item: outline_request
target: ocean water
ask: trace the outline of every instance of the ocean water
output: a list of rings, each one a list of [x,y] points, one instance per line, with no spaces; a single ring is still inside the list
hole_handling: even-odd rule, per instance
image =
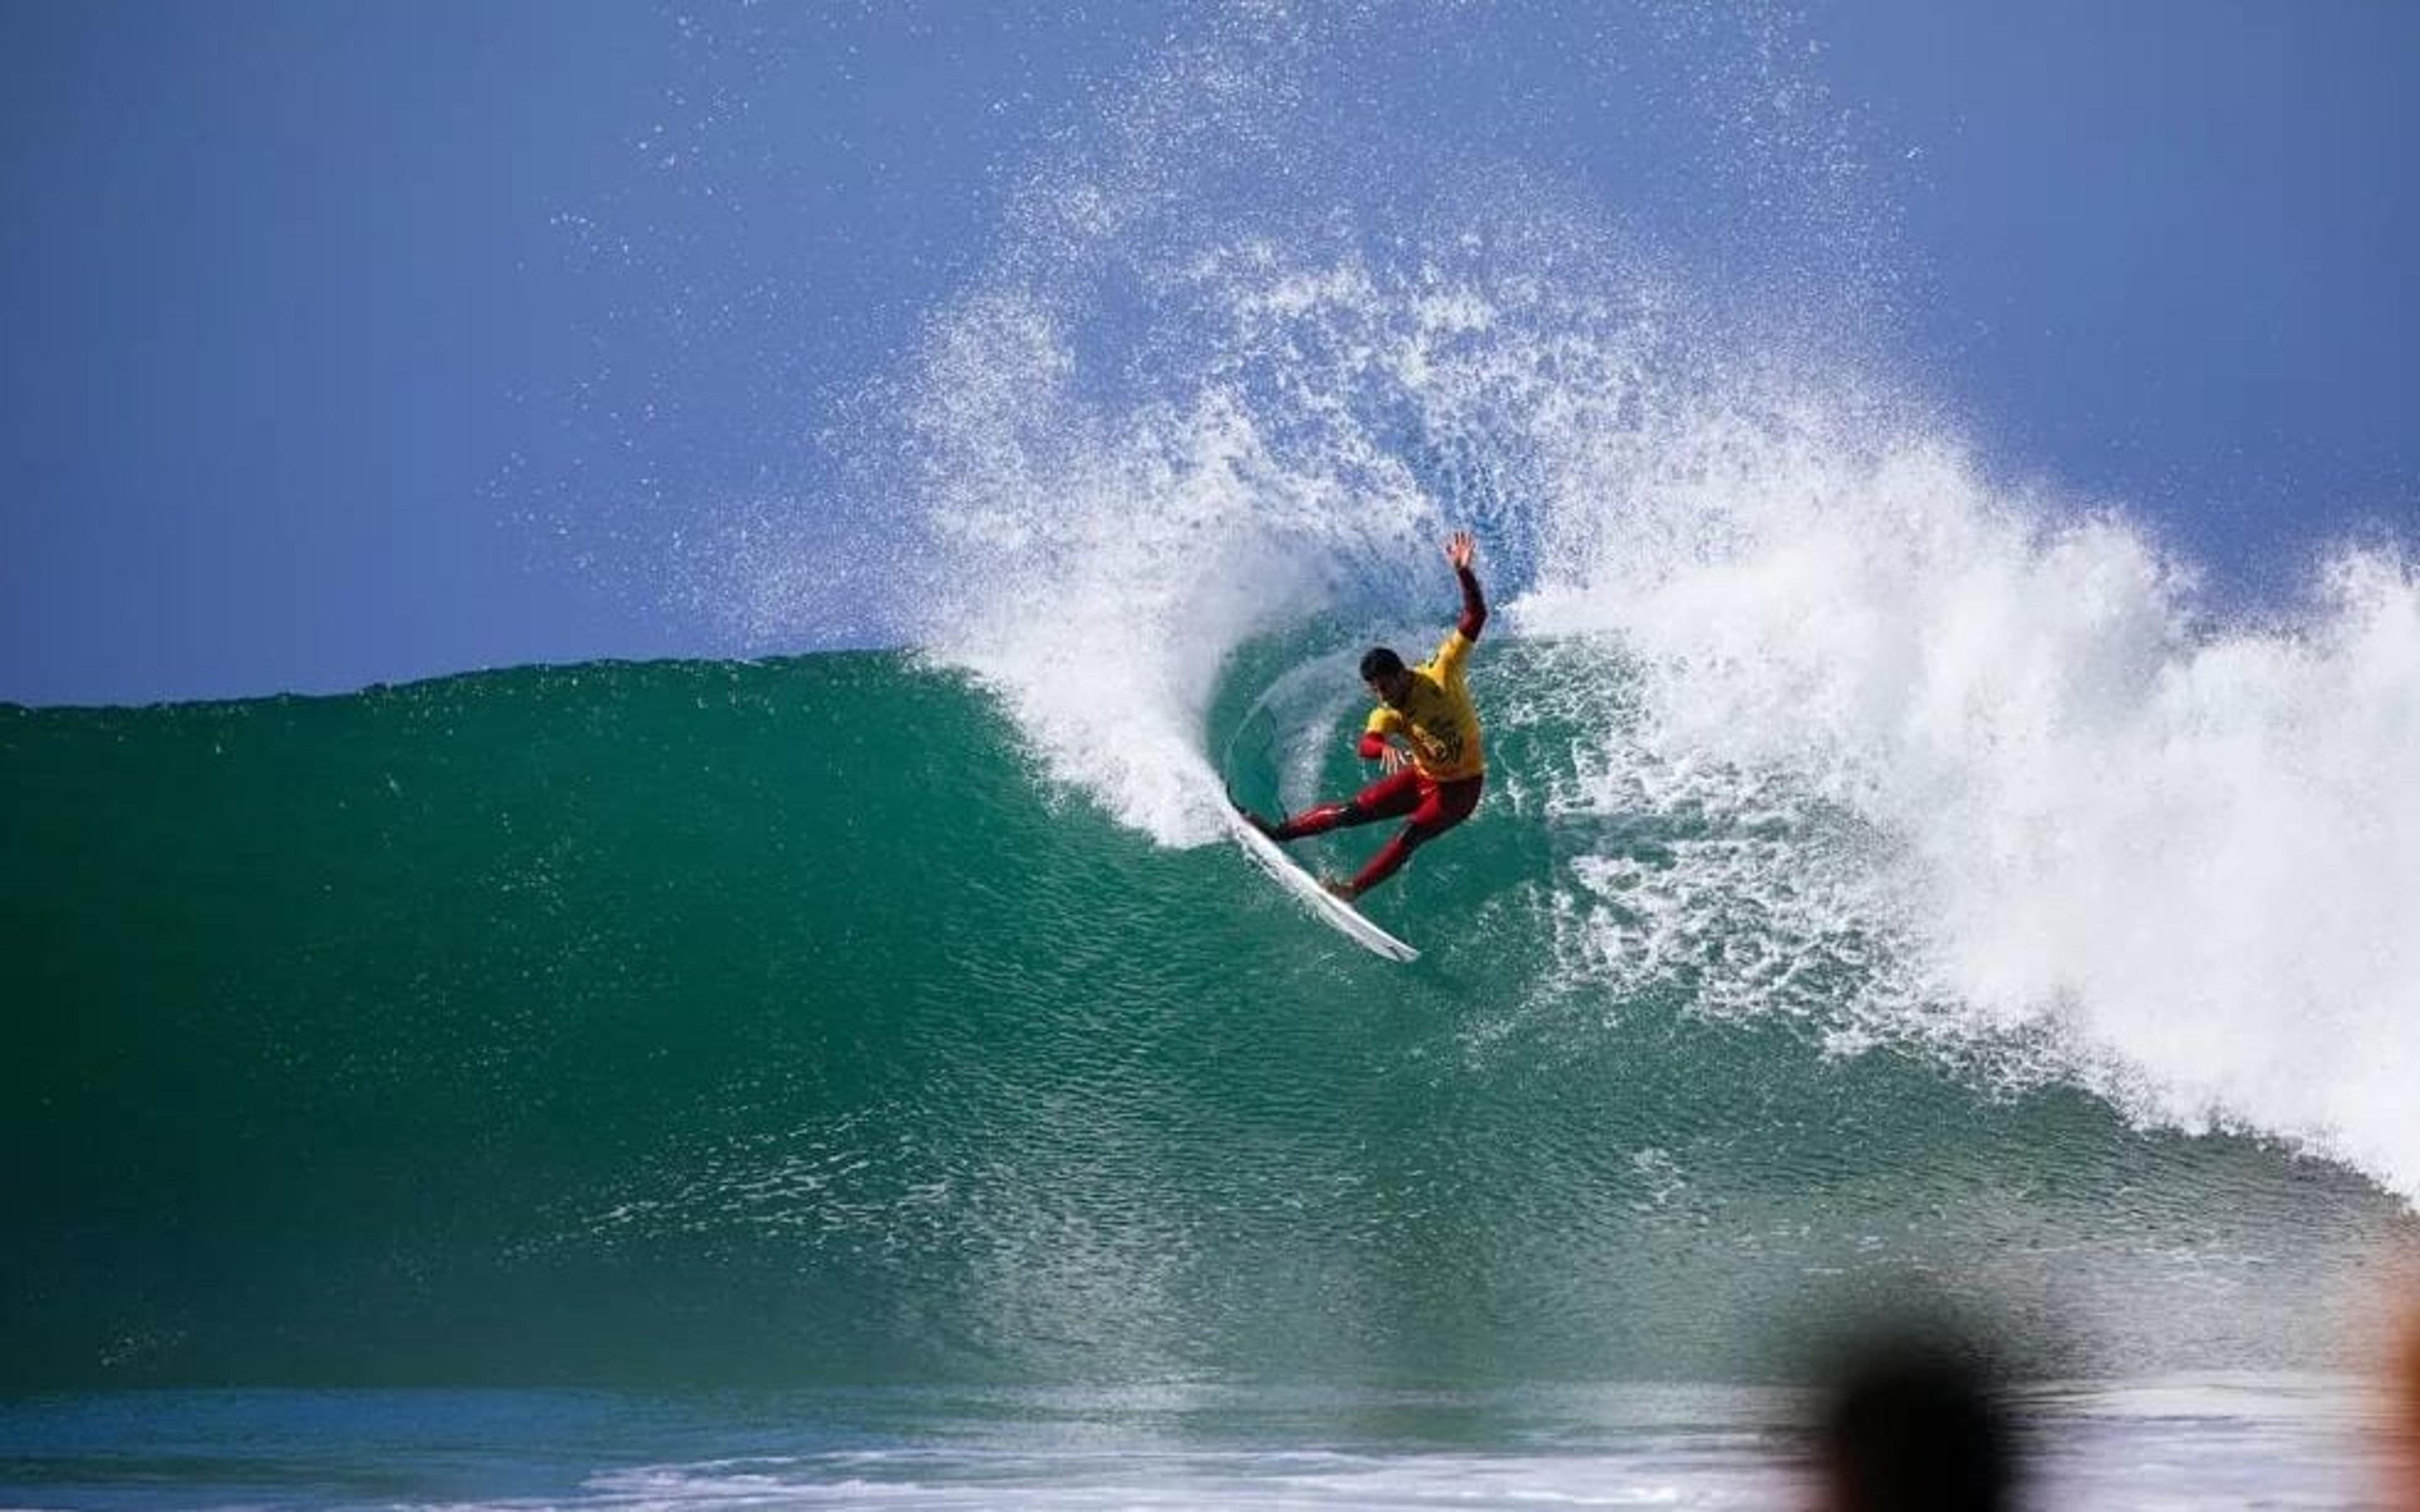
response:
[[[1371,958],[1298,911],[1230,844],[1164,842],[1067,787],[970,674],[902,653],[512,671],[324,699],[0,714],[0,892],[17,1042],[0,1069],[9,1242],[0,1252],[0,1501],[39,1506],[458,1504],[1424,1504],[1569,1497],[1609,1504],[1752,1505],[1790,1494],[1804,1361],[1838,1319],[1923,1305],[1997,1338],[2049,1424],[2047,1477],[2107,1505],[2358,1504],[2367,1328],[2412,1223],[2393,1168],[2320,1157],[2306,1131],[2175,1126],[2111,1095],[2073,1021],[1993,1031],[1891,978],[1892,923],[1765,906],[1766,887],[1812,894],[1851,815],[1818,795],[1726,811],[1695,781],[1620,813],[1593,801],[1641,703],[1634,674],[1560,640],[1488,643],[1474,686],[1496,718],[1491,802],[1369,905],[1428,951],[1409,968]],[[1205,702],[1237,780],[1308,794],[1355,777],[1330,634],[1315,626],[1247,645]],[[1695,888],[1694,928],[1624,903],[1625,889]]]
[[[1489,1392],[1355,1392],[1167,1386],[1112,1391],[983,1389],[641,1395],[591,1391],[170,1393],[50,1399],[0,1410],[0,1487],[12,1505],[122,1509],[204,1507],[1223,1507],[1551,1505],[1745,1508],[1809,1504],[1815,1485],[1799,1428],[1804,1405],[1788,1392],[1717,1386],[1547,1387]],[[2040,1389],[2018,1399],[2038,1451],[2022,1504],[2113,1509],[2379,1505],[2377,1404],[2350,1382],[2304,1376],[2171,1378],[2122,1387]]]

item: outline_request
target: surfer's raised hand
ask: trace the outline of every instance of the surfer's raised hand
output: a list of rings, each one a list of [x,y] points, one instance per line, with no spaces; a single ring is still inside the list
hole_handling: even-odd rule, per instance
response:
[[[1475,539],[1471,532],[1465,530],[1452,532],[1446,545],[1446,556],[1458,576],[1464,604],[1459,627],[1462,636],[1472,642],[1477,640],[1487,618],[1487,609],[1482,592],[1472,567],[1475,557]]]

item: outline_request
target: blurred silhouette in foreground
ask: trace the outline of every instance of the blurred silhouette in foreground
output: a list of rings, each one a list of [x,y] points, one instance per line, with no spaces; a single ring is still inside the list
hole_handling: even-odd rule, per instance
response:
[[[2397,1512],[2420,1512],[2420,1306],[2406,1311],[2397,1338],[2391,1376],[2386,1424],[2388,1472],[2391,1478],[2387,1504]]]
[[[1996,1373],[1978,1350],[1942,1333],[1910,1329],[1869,1335],[1839,1353],[1828,1373],[1814,1426],[1814,1455],[1824,1512],[1998,1512],[2014,1504],[2020,1472],[2021,1444],[2014,1419],[1996,1384]]]

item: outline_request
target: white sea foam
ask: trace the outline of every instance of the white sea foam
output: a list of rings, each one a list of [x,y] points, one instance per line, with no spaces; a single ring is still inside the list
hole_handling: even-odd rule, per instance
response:
[[[1169,844],[1215,833],[1203,718],[1218,667],[1246,639],[1321,612],[1374,621],[1439,599],[1434,537],[1475,517],[1509,630],[1568,642],[1630,687],[1569,774],[1539,773],[1561,813],[1688,810],[1706,821],[1652,865],[1622,852],[1579,856],[1554,887],[1570,933],[1625,985],[1687,965],[1710,1010],[1815,1013],[1843,1046],[1906,1031],[1970,1042],[2020,1031],[2142,1117],[2197,1128],[2226,1121],[2307,1142],[2420,1196],[2420,1138],[2403,1107],[2420,1074],[2420,585],[2390,549],[2345,549],[2301,614],[2263,625],[2208,624],[2191,576],[2119,512],[2088,513],[1987,477],[1947,427],[1846,369],[1761,356],[1653,281],[1610,279],[1575,295],[1528,276],[1475,240],[1457,256],[1392,270],[1357,257],[1292,268],[1263,243],[1204,252],[1162,290],[1195,355],[1135,393],[1091,380],[1048,303],[985,296],[941,324],[917,410],[936,561],[924,646],[996,688],[1049,776]]]
[[[994,689],[1049,781],[1168,845],[1198,844],[1218,833],[1205,712],[1219,667],[1249,639],[1316,616],[1377,627],[1450,602],[1434,553],[1446,529],[1475,525],[1505,633],[1564,646],[1570,676],[1502,692],[1496,718],[1562,701],[1594,722],[1568,768],[1518,774],[1555,823],[1637,812],[1681,818],[1654,856],[1585,845],[1541,894],[1575,972],[1615,992],[1683,975],[1707,1012],[1806,1014],[1842,1050],[1890,1038],[1995,1047],[1995,1066],[2085,1079],[2149,1121],[2245,1126],[2320,1149],[2420,1198],[2420,1127],[2405,1110],[2420,1060],[2420,594],[2411,563],[2390,545],[2343,548],[2305,606],[2263,624],[2213,624],[2186,566],[2126,515],[1990,476],[1953,424],[1831,343],[1713,295],[1519,178],[1440,195],[1413,239],[1335,211],[1189,231],[1186,174],[1151,155],[1191,89],[1218,110],[1282,110],[1294,96],[1218,59],[1158,75],[1095,171],[1063,163],[1036,175],[999,271],[938,316],[898,392],[897,488],[922,571],[895,575],[896,613],[920,647]]]
[[[2408,1197],[2420,1196],[2420,1134],[2405,1109],[2420,1059],[2420,801],[2408,762],[2420,744],[2420,584],[2393,552],[2346,550],[2308,610],[2288,624],[2216,629],[2197,624],[2191,581],[2119,517],[2059,520],[1990,485],[1952,447],[1923,441],[1834,451],[1779,430],[1759,442],[1726,442],[1736,473],[1718,501],[1688,487],[1632,504],[1648,528],[1603,532],[1590,556],[1558,563],[1525,608],[1532,631],[1614,639],[1644,670],[1644,717],[1623,744],[1652,758],[1646,769],[1771,775],[1873,827],[1876,843],[1718,868],[1715,890],[1784,904],[1786,939],[1816,940],[1841,909],[1891,942],[1891,1010],[1947,1005],[1958,1033],[2055,1025],[2077,1070],[2142,1117],[2200,1128],[2218,1120],[2292,1137],[2351,1161]],[[1607,806],[1635,800],[1637,760],[1604,765],[1593,796]],[[1606,893],[1610,859],[1580,876]]]

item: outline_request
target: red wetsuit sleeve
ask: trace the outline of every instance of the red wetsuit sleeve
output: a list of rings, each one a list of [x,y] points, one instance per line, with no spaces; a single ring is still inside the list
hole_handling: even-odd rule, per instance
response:
[[[1478,580],[1474,573],[1466,567],[1456,569],[1463,595],[1463,610],[1458,628],[1466,639],[1475,641],[1480,635],[1487,617],[1488,610]]]
[[[1381,759],[1386,748],[1386,744],[1379,733],[1368,732],[1361,736],[1357,747],[1360,759],[1367,761],[1377,761]]]

